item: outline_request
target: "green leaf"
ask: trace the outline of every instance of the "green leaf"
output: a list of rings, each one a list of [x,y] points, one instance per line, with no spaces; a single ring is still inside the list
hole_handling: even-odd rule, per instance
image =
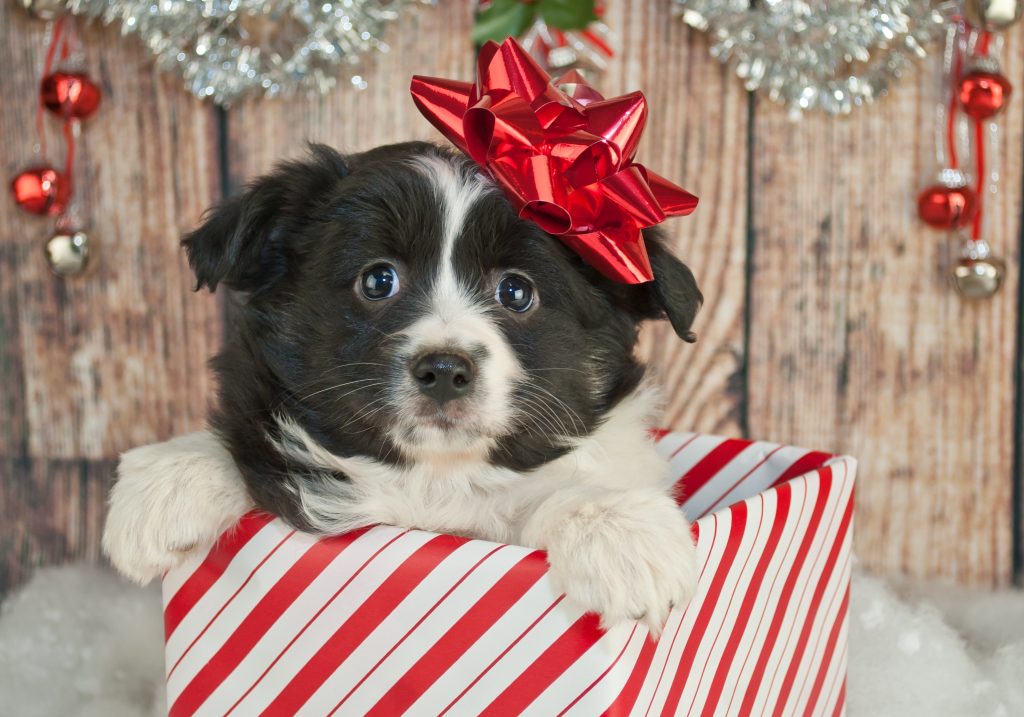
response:
[[[562,30],[574,30],[583,29],[598,19],[595,10],[595,0],[541,0],[538,4],[540,15],[545,22],[550,27]]]
[[[494,0],[488,7],[477,15],[471,34],[472,40],[475,44],[479,45],[489,40],[501,41],[510,36],[517,37],[525,31],[533,21],[536,13],[536,6],[531,3],[524,3],[517,0]]]

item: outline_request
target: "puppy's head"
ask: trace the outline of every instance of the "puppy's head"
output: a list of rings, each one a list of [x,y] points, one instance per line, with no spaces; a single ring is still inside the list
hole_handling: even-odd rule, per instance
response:
[[[680,336],[692,341],[690,327],[702,300],[691,272],[668,252],[655,232],[645,234],[656,282],[629,287],[606,280],[557,240],[530,222],[520,220],[506,198],[469,160],[428,144],[410,142],[344,158],[322,145],[313,147],[307,160],[285,164],[218,208],[184,242],[200,287],[226,286],[247,294],[234,323],[236,330],[217,363],[221,382],[220,429],[235,441],[255,440],[253,432],[275,431],[274,422],[293,421],[331,453],[343,456],[362,455],[388,462],[475,458],[521,470],[534,467],[565,452],[576,437],[586,435],[640,380],[643,370],[633,356],[639,321],[667,317]]]

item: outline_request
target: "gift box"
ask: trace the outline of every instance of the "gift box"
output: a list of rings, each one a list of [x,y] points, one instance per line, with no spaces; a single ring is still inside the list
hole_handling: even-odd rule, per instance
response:
[[[699,434],[663,433],[655,437],[677,480],[680,505],[694,523],[700,575],[696,596],[687,607],[673,611],[659,640],[652,639],[643,625],[628,623],[603,632],[595,615],[584,613],[552,588],[542,550],[381,526],[318,541],[260,513],[249,514],[208,554],[168,573],[163,581],[168,701],[170,715],[402,715],[660,715],[841,714],[844,709],[847,623],[854,460],[792,447]]]

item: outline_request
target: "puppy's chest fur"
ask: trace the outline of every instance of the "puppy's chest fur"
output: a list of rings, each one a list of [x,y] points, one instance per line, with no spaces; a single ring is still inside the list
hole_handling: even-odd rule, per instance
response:
[[[443,460],[425,460],[399,468],[368,461],[348,474],[353,484],[353,512],[365,515],[368,521],[441,532],[450,532],[473,537],[512,543],[517,536],[516,526],[521,522],[524,493],[540,481],[542,472],[520,474],[473,460],[465,464],[453,464]]]
[[[343,474],[348,479],[343,483],[323,473],[321,480],[309,479],[295,483],[306,518],[319,532],[330,533],[378,523],[461,535],[500,542],[523,543],[522,528],[550,497],[560,494],[641,488],[665,489],[666,466],[646,431],[646,420],[654,399],[651,391],[641,389],[622,402],[593,434],[577,442],[567,454],[533,470],[520,472],[494,465],[475,455],[421,454],[399,467],[364,457],[339,457],[326,453],[296,426],[291,426],[290,458],[311,468]]]

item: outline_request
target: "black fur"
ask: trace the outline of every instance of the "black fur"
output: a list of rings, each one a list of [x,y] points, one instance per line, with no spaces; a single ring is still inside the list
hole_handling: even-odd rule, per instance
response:
[[[378,391],[347,382],[370,378],[386,384],[407,368],[410,357],[399,355],[392,337],[424,313],[429,283],[437,272],[444,221],[432,183],[408,164],[411,157],[430,154],[454,163],[464,172],[477,172],[471,161],[430,144],[407,142],[344,158],[325,146],[313,146],[307,160],[286,163],[210,213],[201,227],[183,239],[200,288],[224,285],[247,294],[225,347],[213,362],[220,384],[220,401],[210,421],[237,460],[256,504],[308,530],[290,485],[304,479],[304,467],[291,464],[272,444],[279,438],[275,415],[290,416],[329,451],[341,456],[364,455],[397,465],[408,460],[386,435],[396,416]],[[604,279],[555,238],[516,216],[510,203],[496,190],[473,205],[456,246],[454,265],[459,280],[483,300],[493,301],[495,283],[503,270],[518,270],[534,280],[540,297],[538,309],[521,316],[500,308],[494,313],[531,382],[560,397],[575,415],[551,401],[544,407],[572,432],[589,433],[640,382],[645,368],[633,356],[640,320],[668,317],[679,336],[692,341],[691,325],[702,300],[691,272],[668,252],[657,232],[645,233],[656,282],[628,287]],[[558,436],[528,430],[514,425],[493,450],[491,462],[518,470],[530,470],[565,453]],[[392,302],[371,303],[360,299],[354,287],[362,270],[383,257],[395,262],[401,277],[401,294]]]

